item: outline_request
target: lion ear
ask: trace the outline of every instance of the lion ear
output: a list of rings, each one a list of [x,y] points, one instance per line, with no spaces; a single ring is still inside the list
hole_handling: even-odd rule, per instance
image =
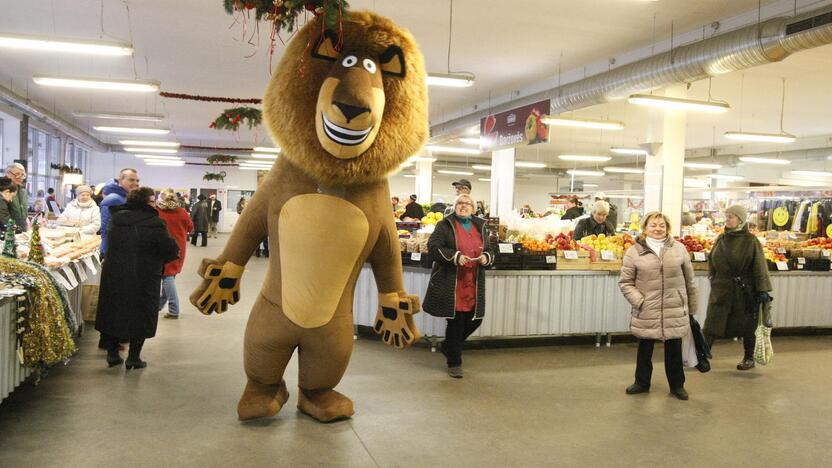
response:
[[[380,55],[379,60],[382,72],[386,74],[400,77],[404,77],[406,68],[403,51],[399,46],[391,45]]]
[[[337,60],[340,54],[336,48],[337,36],[335,32],[329,29],[328,29],[323,32],[312,50],[312,57],[322,59],[333,61]]]

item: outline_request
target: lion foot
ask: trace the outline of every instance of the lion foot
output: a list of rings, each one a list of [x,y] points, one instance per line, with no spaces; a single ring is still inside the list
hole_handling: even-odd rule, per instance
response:
[[[351,417],[354,413],[353,404],[349,398],[338,392],[330,389],[314,390],[305,390],[299,387],[298,410],[321,422],[331,422]]]
[[[262,384],[249,379],[237,407],[238,416],[241,421],[264,417],[270,417],[276,415],[288,399],[289,394],[284,380],[278,384],[272,385]]]

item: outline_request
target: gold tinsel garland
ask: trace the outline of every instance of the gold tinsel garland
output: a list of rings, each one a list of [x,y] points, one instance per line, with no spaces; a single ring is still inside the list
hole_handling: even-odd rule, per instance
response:
[[[0,257],[0,268],[3,272],[23,274],[32,278],[36,286],[35,290],[29,292],[31,306],[26,328],[22,337],[24,357],[24,365],[30,367],[49,366],[66,360],[73,354],[76,348],[63,313],[63,306],[58,292],[47,274],[41,271],[34,266],[14,259]]]

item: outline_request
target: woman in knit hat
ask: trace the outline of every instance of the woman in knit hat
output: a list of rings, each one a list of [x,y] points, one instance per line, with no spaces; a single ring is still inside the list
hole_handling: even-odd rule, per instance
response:
[[[96,234],[99,230],[101,225],[100,212],[99,208],[92,198],[92,189],[87,185],[80,185],[75,189],[76,199],[70,202],[57,220],[57,223],[66,226],[80,227],[83,234]]]
[[[181,205],[181,201],[172,189],[167,189],[161,193],[156,205],[160,217],[166,224],[168,232],[175,241],[179,249],[179,257],[165,264],[163,275],[162,290],[159,305],[159,310],[163,309],[166,303],[168,306],[168,311],[163,318],[178,319],[180,310],[177,290],[175,283],[175,277],[181,271],[185,259],[187,239],[194,226],[189,214]]]
[[[711,286],[706,319],[703,331],[711,348],[716,337],[743,337],[744,358],[737,366],[737,370],[748,370],[754,367],[753,355],[755,344],[754,332],[756,328],[760,305],[771,300],[768,294],[772,289],[762,246],[755,236],[749,232],[747,224],[748,211],[738,204],[728,208],[725,213],[725,232],[718,237],[710,254],[709,275]]]

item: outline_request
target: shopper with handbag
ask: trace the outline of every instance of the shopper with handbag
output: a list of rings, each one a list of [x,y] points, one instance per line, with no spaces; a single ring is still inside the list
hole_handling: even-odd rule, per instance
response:
[[[711,287],[706,320],[703,331],[712,350],[716,337],[743,337],[744,358],[736,365],[738,370],[748,370],[754,368],[755,331],[757,326],[760,305],[769,302],[772,288],[762,246],[755,236],[749,232],[747,224],[747,210],[738,204],[728,208],[725,213],[725,232],[718,237],[713,246],[709,260],[709,276]]]
[[[671,393],[680,400],[688,400],[689,396],[684,387],[685,380],[682,356],[682,337],[690,333],[689,316],[695,314],[697,307],[697,295],[692,264],[686,248],[671,236],[671,225],[667,216],[659,212],[652,212],[647,214],[642,222],[642,234],[633,246],[629,248],[624,257],[619,283],[621,291],[632,306],[630,328],[634,336],[638,337],[638,349],[635,382],[625,390],[630,395],[649,392],[651,384],[653,348],[656,342],[664,342],[665,370]]]

